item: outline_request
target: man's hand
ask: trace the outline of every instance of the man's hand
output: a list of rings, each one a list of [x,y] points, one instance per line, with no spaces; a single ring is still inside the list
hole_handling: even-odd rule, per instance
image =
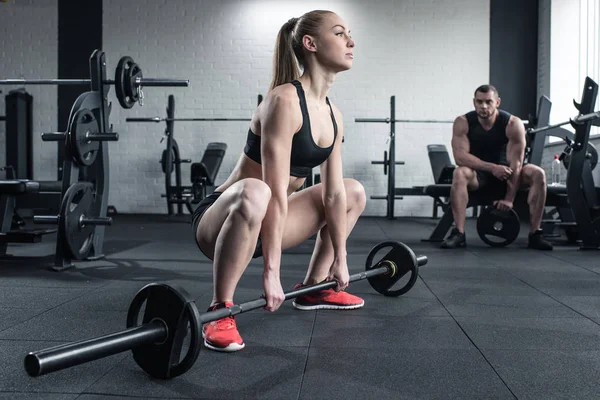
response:
[[[510,167],[502,165],[495,165],[492,170],[492,174],[498,179],[502,181],[506,181],[512,175],[513,171]]]
[[[513,206],[513,202],[506,200],[498,200],[494,202],[494,206],[499,210],[505,212],[512,210]]]

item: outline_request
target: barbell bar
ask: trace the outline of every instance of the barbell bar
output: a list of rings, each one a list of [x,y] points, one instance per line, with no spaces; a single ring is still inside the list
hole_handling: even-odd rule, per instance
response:
[[[138,117],[126,118],[126,122],[152,122],[156,123],[170,121],[175,121],[194,122],[192,121],[201,122],[207,121],[210,122],[235,121],[251,121],[251,118],[225,118],[227,117],[219,118],[162,118],[158,117],[150,117],[146,118],[142,117]]]
[[[368,123],[388,123],[392,122],[399,123],[452,123],[455,121],[445,120],[418,120],[396,119],[392,120],[389,118],[355,118],[355,122]]]
[[[567,121],[562,122],[528,130],[528,133],[536,133],[545,131],[553,129],[569,124],[582,124],[589,121],[594,121],[594,126],[595,125],[599,125],[595,121],[600,121],[600,111],[587,114],[583,114],[576,117]]]
[[[0,81],[0,85],[82,85],[91,84],[91,79],[5,79]],[[154,87],[185,87],[189,86],[189,80],[181,79],[144,78],[138,78],[134,81],[137,86]],[[115,85],[115,80],[106,80],[102,82],[109,85]]]

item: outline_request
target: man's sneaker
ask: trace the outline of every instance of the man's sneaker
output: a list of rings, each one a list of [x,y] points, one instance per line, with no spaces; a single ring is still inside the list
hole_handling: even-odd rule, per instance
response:
[[[539,229],[533,233],[530,233],[528,239],[528,248],[540,250],[553,250],[553,245],[543,237],[543,230]]]
[[[207,323],[203,326],[202,333],[204,340],[204,345],[208,348],[216,351],[227,352],[232,352],[240,350],[244,348],[245,344],[239,333],[233,315],[225,318]],[[227,302],[225,303],[219,303],[209,307],[207,311],[211,311],[222,308],[230,307],[234,304],[231,302]]]
[[[353,295],[344,291],[337,292],[332,289],[327,289],[300,296],[294,299],[293,305],[296,309],[303,310],[314,310],[323,309],[342,310],[357,309],[363,307],[365,301],[361,298]],[[303,287],[306,285],[300,284],[294,285],[294,291]]]
[[[440,248],[449,249],[460,247],[466,247],[466,237],[465,233],[460,233],[457,228],[453,228],[449,237],[447,237],[442,243]]]

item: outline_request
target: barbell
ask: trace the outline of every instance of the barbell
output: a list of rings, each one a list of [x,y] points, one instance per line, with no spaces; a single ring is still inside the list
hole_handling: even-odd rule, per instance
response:
[[[126,122],[156,122],[154,123],[173,121],[202,122],[207,121],[212,122],[219,121],[217,122],[228,121],[251,121],[251,118],[198,118],[161,118],[157,116],[155,117],[138,117],[126,118]]]
[[[146,373],[156,378],[167,379],[176,377],[188,371],[198,358],[201,348],[201,336],[202,324],[257,309],[266,306],[266,299],[262,297],[252,301],[200,314],[191,296],[182,288],[156,283],[150,283],[142,288],[133,299],[129,308],[126,323],[126,330],[87,340],[58,346],[27,354],[24,360],[24,366],[27,373],[35,377],[127,351],[131,350],[135,361]],[[349,282],[367,279],[376,291],[387,296],[399,296],[412,288],[418,276],[418,268],[426,264],[428,260],[424,255],[416,256],[409,246],[399,242],[390,241],[379,244],[372,249],[367,258],[365,271],[349,276]],[[310,293],[337,287],[337,281],[327,281],[305,287],[285,293],[285,301]],[[374,262],[378,251],[391,246],[387,254]],[[408,281],[398,289],[392,288],[409,272]],[[186,339],[190,339],[186,352],[182,352]],[[144,313],[140,324],[141,310],[145,304]]]
[[[401,119],[379,118],[355,118],[355,122],[366,123],[388,123],[392,122],[399,123],[453,123],[453,121],[447,120],[426,120],[428,119],[420,120],[411,120]]]
[[[142,71],[138,64],[129,56],[122,56],[116,67],[114,80],[104,80],[103,84],[110,85],[114,85],[117,98],[121,106],[127,109],[132,108],[137,101],[143,106],[143,94],[142,89],[144,86],[151,87],[185,87],[189,86],[189,80],[179,79],[144,78]],[[0,85],[82,85],[91,84],[91,79],[4,79],[0,81]]]

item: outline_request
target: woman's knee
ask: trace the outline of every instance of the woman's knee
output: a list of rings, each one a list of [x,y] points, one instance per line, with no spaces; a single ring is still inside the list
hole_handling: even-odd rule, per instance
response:
[[[344,180],[346,192],[348,210],[354,208],[362,210],[366,207],[366,193],[363,185],[358,181],[354,179],[348,178]]]
[[[240,188],[236,201],[234,202],[230,211],[236,213],[249,223],[251,225],[260,224],[264,218],[271,196],[271,191],[268,185],[264,182],[258,179],[245,179]]]

